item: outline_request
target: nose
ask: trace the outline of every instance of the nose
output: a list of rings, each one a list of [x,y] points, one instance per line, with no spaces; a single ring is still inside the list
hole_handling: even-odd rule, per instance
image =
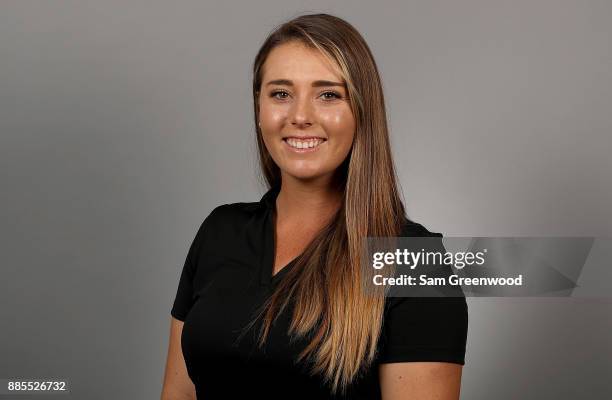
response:
[[[305,96],[301,96],[301,98],[297,98],[297,100],[293,102],[290,113],[289,118],[291,124],[295,127],[300,128],[304,128],[308,127],[312,125],[313,114],[312,105],[309,99]]]

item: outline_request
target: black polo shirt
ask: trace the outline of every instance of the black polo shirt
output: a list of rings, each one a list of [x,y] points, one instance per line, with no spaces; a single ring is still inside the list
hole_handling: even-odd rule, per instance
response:
[[[377,365],[383,363],[418,361],[436,361],[464,364],[468,320],[467,305],[464,297],[446,298],[386,298],[384,325],[375,364],[355,381],[344,396],[332,396],[322,377],[309,375],[307,364],[296,364],[294,359],[306,345],[305,340],[291,340],[287,334],[291,313],[291,307],[281,314],[271,330],[266,344],[262,349],[254,345],[260,324],[238,339],[244,328],[271,292],[274,286],[293,265],[293,261],[272,277],[274,246],[273,216],[278,188],[272,188],[257,202],[225,204],[214,209],[202,223],[189,249],[182,271],[171,314],[175,318],[184,322],[181,345],[189,375],[195,385],[198,399],[264,398],[269,399],[381,399]],[[440,233],[432,233],[418,223],[407,221],[401,236],[442,237]]]

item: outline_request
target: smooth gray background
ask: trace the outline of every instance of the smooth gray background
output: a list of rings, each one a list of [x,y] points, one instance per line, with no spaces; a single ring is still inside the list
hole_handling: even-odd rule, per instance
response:
[[[612,2],[568,0],[347,2],[309,1],[206,2],[202,1],[0,1],[0,144],[2,276],[0,283],[0,378],[64,377],[71,380],[74,399],[158,399],[166,354],[171,305],[187,249],[201,221],[220,203],[258,200],[264,190],[257,178],[252,115],[250,65],[259,46],[274,26],[301,12],[328,12],[347,19],[362,32],[377,59],[385,89],[396,161],[410,217],[432,230],[459,236],[612,236],[612,156],[612,99]],[[612,367],[612,304],[609,299],[539,299],[469,299],[470,323],[462,399],[540,399],[611,398],[609,374]]]

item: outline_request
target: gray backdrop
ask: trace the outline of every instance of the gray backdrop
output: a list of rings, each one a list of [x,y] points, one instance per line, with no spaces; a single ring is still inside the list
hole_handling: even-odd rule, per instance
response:
[[[362,32],[377,59],[386,93],[393,147],[410,218],[446,235],[480,236],[611,236],[612,172],[612,115],[611,2],[567,0],[350,2],[308,1],[207,2],[201,1],[0,1],[0,144],[2,276],[0,283],[0,378],[64,377],[72,381],[73,399],[150,399],[159,397],[167,346],[171,305],[188,247],[202,219],[221,202],[258,201],[264,190],[257,178],[252,115],[250,66],[259,46],[273,26],[301,12],[328,12],[347,19]],[[612,396],[609,374],[612,367],[612,303],[607,299],[469,299],[470,325],[462,392],[463,399],[598,399]]]

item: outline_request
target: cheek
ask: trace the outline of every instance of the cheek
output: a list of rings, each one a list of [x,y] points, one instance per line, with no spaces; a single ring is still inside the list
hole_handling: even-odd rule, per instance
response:
[[[335,139],[344,144],[348,143],[348,144],[352,143],[355,129],[355,124],[353,116],[349,108],[327,112],[322,115],[321,121],[330,135]]]
[[[270,129],[278,128],[283,122],[286,118],[287,112],[284,107],[277,106],[263,102],[260,106],[259,116],[261,121],[262,127],[266,127]]]

